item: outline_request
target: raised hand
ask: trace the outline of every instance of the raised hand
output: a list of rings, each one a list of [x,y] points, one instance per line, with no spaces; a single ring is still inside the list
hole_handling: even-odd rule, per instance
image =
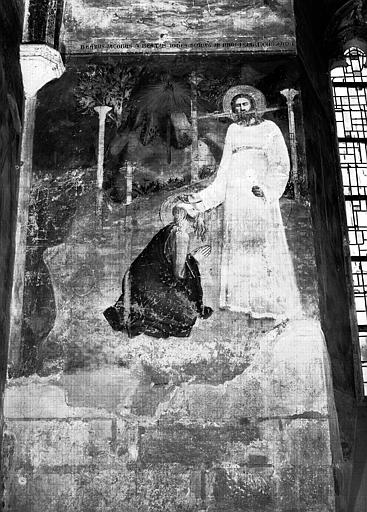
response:
[[[184,202],[186,202],[192,204],[193,204],[201,202],[201,200],[197,193],[192,193],[190,194],[184,194],[179,196],[178,199]]]
[[[258,186],[253,186],[252,189],[252,193],[257,197],[265,197],[265,195],[262,189]]]
[[[191,254],[196,260],[198,262],[200,262],[206,258],[211,254],[211,247],[208,245],[204,245],[194,250]]]

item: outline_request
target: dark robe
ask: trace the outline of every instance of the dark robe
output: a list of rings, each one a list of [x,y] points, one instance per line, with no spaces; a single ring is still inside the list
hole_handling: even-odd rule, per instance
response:
[[[170,224],[158,232],[145,248],[133,262],[124,277],[122,287],[122,294],[115,305],[104,311],[104,315],[114,330],[127,332],[129,337],[134,337],[143,333],[147,335],[159,338],[166,338],[170,336],[183,337],[189,336],[192,328],[198,317],[207,318],[212,312],[211,308],[203,307],[203,295],[199,270],[196,260],[189,253],[186,257],[182,278],[175,277],[174,270],[174,235],[177,228],[174,224]]]

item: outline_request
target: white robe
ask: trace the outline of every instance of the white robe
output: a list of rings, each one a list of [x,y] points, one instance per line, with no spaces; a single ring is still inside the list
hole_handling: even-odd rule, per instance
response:
[[[292,262],[287,243],[280,210],[279,200],[285,189],[289,176],[290,166],[287,148],[281,131],[274,122],[266,120],[258,124],[248,126],[234,123],[228,127],[222,159],[215,179],[212,184],[198,194],[203,203],[204,212],[224,202],[224,233],[221,268],[220,307],[247,313],[256,318],[268,317],[273,318],[295,318],[301,316],[301,305]],[[261,187],[265,197],[256,197],[251,190],[255,186]]]

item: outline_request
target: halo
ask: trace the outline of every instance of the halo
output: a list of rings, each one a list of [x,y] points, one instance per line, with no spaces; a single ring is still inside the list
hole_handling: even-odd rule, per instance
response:
[[[180,195],[172,195],[167,198],[161,205],[159,213],[160,219],[164,226],[173,222],[172,210],[175,205],[182,204],[182,200]],[[188,204],[188,209],[195,211],[195,210],[192,206]],[[189,215],[191,213],[188,211]],[[199,213],[197,210],[197,214]]]
[[[266,108],[266,101],[265,97],[263,93],[257,89],[251,86],[245,85],[239,85],[230,88],[225,94],[223,98],[223,112],[232,112],[232,102],[235,96],[241,95],[245,95],[249,96],[254,100],[255,106],[258,111],[264,111]]]

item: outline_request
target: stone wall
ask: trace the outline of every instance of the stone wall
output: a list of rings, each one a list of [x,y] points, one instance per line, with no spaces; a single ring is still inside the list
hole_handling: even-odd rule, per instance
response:
[[[182,52],[191,54],[203,51],[215,53],[222,52],[276,53],[294,51],[294,20],[292,0],[207,1],[163,0],[154,3],[146,0],[138,0],[132,5],[128,4],[124,5],[108,0],[97,2],[93,0],[65,0],[64,26],[60,40],[67,54],[112,53],[116,54],[136,52],[173,53]]]
[[[205,368],[195,370],[197,383],[165,384],[166,365],[174,342],[163,344],[159,341],[151,350],[156,352],[155,372],[147,373],[147,362],[128,367],[103,368],[43,378],[37,377],[10,382],[6,405],[8,429],[17,441],[6,497],[8,512],[51,512],[71,510],[78,512],[117,512],[124,509],[133,512],[196,512],[203,510],[214,512],[271,512],[275,511],[330,512],[335,511],[334,474],[338,477],[340,458],[337,444],[338,428],[332,397],[332,383],[326,346],[318,322],[306,320],[278,327],[263,338],[250,365],[237,376],[217,385],[205,382]],[[139,353],[146,351],[148,340],[140,340]],[[182,360],[191,358],[182,348]]]
[[[10,447],[13,439],[17,439],[6,497],[9,512],[62,511],[71,509],[77,512],[116,512],[122,510],[138,512],[224,512],[288,512],[292,510],[326,512],[335,511],[334,471],[338,477],[341,455],[328,354],[318,319],[310,211],[305,194],[298,203],[288,189],[279,204],[303,310],[299,318],[278,323],[271,319],[251,319],[248,315],[219,309],[219,273],[223,208],[207,213],[208,241],[212,246],[212,254],[201,270],[206,303],[215,309],[211,319],[198,321],[189,338],[157,339],[143,335],[130,339],[125,333],[113,331],[103,317],[103,310],[118,298],[125,269],[163,225],[158,213],[161,205],[173,193],[186,193],[209,184],[212,176],[192,185],[178,184],[174,190],[159,189],[137,197],[128,206],[110,199],[107,189],[100,219],[95,210],[96,193],[93,185],[74,197],[72,212],[59,187],[49,187],[45,195],[62,220],[54,223],[45,243],[43,235],[33,241],[41,248],[42,272],[48,272],[53,295],[45,295],[45,287],[34,287],[34,299],[25,298],[32,314],[27,317],[28,326],[44,331],[37,344],[37,373],[10,379],[7,392],[6,411]],[[35,148],[35,164],[44,166],[40,179],[48,186],[46,175],[54,171],[56,184],[71,171],[71,153],[78,155],[79,140],[90,143],[72,123],[79,120],[72,102],[66,104],[71,93],[68,77],[47,86],[40,94],[39,119],[36,123],[36,141],[55,140],[56,159]],[[235,80],[243,69],[247,80],[259,80],[274,104],[284,101],[279,90],[296,85],[298,75],[293,62],[255,61],[240,65]],[[166,158],[160,150],[163,138],[148,146],[142,145],[136,133],[131,132],[129,149],[120,156],[135,155],[135,162],[143,157],[145,175]],[[210,121],[202,125],[202,133],[217,140],[219,159],[227,124]],[[289,142],[286,108],[271,114]],[[300,172],[304,172],[302,144],[302,117],[298,102],[296,114],[300,155]],[[78,176],[83,186],[95,179],[95,167],[89,166]],[[68,138],[75,140],[68,152],[60,150],[69,129]],[[190,148],[173,149],[171,167],[177,166],[175,151],[183,156]],[[47,127],[60,130],[62,137],[52,132],[46,140]],[[96,134],[94,117],[86,134]],[[53,103],[47,98],[63,96],[66,100]],[[34,314],[35,304],[41,300],[40,314]],[[45,311],[49,323],[46,330],[42,320]],[[41,227],[41,215],[31,228]],[[147,149],[154,158],[144,159]]]
[[[199,320],[189,338],[156,339],[143,335],[133,339],[112,330],[103,317],[103,310],[119,297],[122,273],[161,226],[159,207],[172,191],[162,190],[137,198],[128,207],[106,195],[100,218],[95,207],[96,195],[92,187],[81,197],[75,194],[75,209],[47,247],[41,246],[42,271],[48,275],[47,294],[37,303],[52,313],[52,321],[40,326],[40,316],[29,316],[31,328],[43,334],[37,345],[37,364],[29,364],[33,375],[25,374],[9,380],[6,399],[6,453],[9,470],[5,498],[7,512],[121,512],[274,512],[345,512],[345,474],[335,407],[332,374],[345,404],[352,408],[353,377],[351,355],[330,320],[337,314],[343,330],[348,323],[348,308],[340,304],[333,308],[330,295],[335,278],[343,289],[337,299],[346,301],[346,287],[332,265],[341,261],[342,238],[333,201],[334,187],[329,174],[319,172],[322,156],[311,148],[317,148],[308,114],[318,103],[317,72],[310,83],[304,77],[303,96],[314,231],[310,221],[310,211],[305,191],[299,203],[290,194],[280,200],[281,213],[302,304],[302,313],[289,321],[260,320],[241,313],[218,310],[219,269],[222,229],[222,209],[208,214],[209,236],[213,247],[211,258],[201,273],[206,302],[216,310],[210,320]],[[276,88],[275,103],[280,100],[279,90],[297,83],[298,73],[293,61],[274,69],[274,57],[260,56],[255,67],[244,59],[240,80],[266,88],[268,74]],[[62,110],[62,130],[70,130],[73,140],[78,140],[65,104],[70,93],[67,81],[49,85],[60,92],[55,108]],[[56,150],[57,140],[55,136],[54,164],[47,154],[37,161],[48,162],[45,172],[70,173],[69,155]],[[312,241],[314,232],[320,278],[321,312],[333,365],[319,321],[319,310],[315,292],[315,256]],[[301,110],[298,103],[296,114],[301,170],[305,171]],[[265,14],[289,6],[290,2],[251,2]],[[286,109],[273,115],[289,143]],[[326,147],[333,136],[320,118],[318,135]],[[70,5],[79,15],[82,2],[71,1],[66,13],[71,28],[79,21],[71,16]],[[341,422],[346,457],[351,446],[349,425]],[[77,179],[93,182],[95,167],[85,167]],[[61,195],[57,186],[50,200],[58,206]],[[319,230],[327,220],[336,228],[327,233]],[[195,187],[180,184],[175,192],[191,192]],[[141,146],[137,139],[129,143],[137,155]],[[214,133],[222,143],[226,126]],[[89,0],[88,16],[99,7]],[[334,252],[324,245],[321,235],[333,244]],[[125,134],[118,133],[120,147]],[[29,300],[29,310],[36,302]],[[158,160],[153,151],[151,161]]]
[[[10,1],[1,3],[0,10],[0,158],[0,266],[0,406],[2,410],[2,400],[5,386],[9,328],[9,317],[14,250],[17,192],[20,135],[23,98],[22,91],[22,82],[20,70],[18,53],[21,34],[21,17],[20,2]],[[6,471],[7,463],[7,450],[4,446],[1,468]],[[0,409],[0,445],[2,437],[3,415]]]
[[[358,373],[360,363],[358,355],[358,335],[353,303],[352,281],[348,258],[349,254],[344,201],[336,132],[329,75],[329,61],[323,37],[332,9],[322,11],[316,22],[314,14],[317,6],[302,2],[296,2],[299,56],[304,68],[303,89],[303,99],[307,162],[315,239],[315,246],[318,275],[321,321],[331,360],[336,404],[340,426],[345,465],[345,484],[347,490],[354,440],[354,431],[356,416],[356,401],[361,389],[360,375]]]

